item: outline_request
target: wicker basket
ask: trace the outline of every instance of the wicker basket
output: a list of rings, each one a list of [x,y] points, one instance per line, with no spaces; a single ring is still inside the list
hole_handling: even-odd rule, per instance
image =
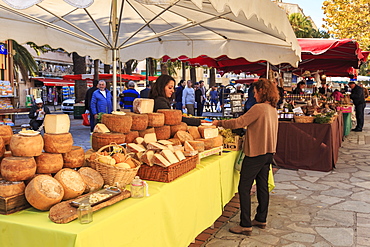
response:
[[[308,116],[294,116],[294,121],[297,123],[313,123],[315,118],[316,117]]]
[[[198,155],[197,155],[186,158],[186,159],[166,167],[156,166],[158,165],[151,166],[144,164],[141,165],[139,170],[137,174],[141,179],[168,183],[185,174],[195,168],[198,160]]]
[[[132,159],[136,166],[135,168],[123,168],[114,166],[99,162],[97,158],[94,162],[96,170],[100,173],[104,180],[104,185],[116,186],[123,189],[126,185],[130,184],[136,175],[140,167],[141,163],[135,159]],[[121,152],[127,154],[125,148],[114,143],[101,147],[97,152],[101,152],[106,149],[109,149],[110,152]]]

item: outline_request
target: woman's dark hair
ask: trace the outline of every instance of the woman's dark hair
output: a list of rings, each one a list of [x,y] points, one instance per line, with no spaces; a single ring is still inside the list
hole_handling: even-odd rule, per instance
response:
[[[181,86],[185,80],[184,81],[183,79],[179,81],[178,86]]]
[[[260,93],[260,102],[258,103],[266,102],[266,101],[270,103],[271,106],[276,107],[280,97],[279,98],[279,93],[277,88],[275,84],[271,82],[271,81],[264,78],[260,78],[257,82],[254,83],[254,87],[258,93],[259,91]]]
[[[168,75],[162,75],[158,77],[155,83],[153,83],[152,87],[149,93],[149,98],[154,99],[155,99],[158,97],[164,97],[166,98],[164,87],[165,89],[165,87],[171,80],[175,82],[175,79],[172,77]],[[173,95],[172,96],[173,98]]]
[[[305,82],[304,81],[300,81],[299,83],[298,81],[297,87],[302,86],[300,85],[305,85]]]

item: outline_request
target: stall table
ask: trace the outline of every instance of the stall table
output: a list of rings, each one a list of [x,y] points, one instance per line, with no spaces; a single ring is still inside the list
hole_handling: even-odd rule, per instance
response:
[[[201,163],[193,170],[170,183],[148,182],[150,196],[139,199],[129,198],[94,213],[92,223],[85,225],[81,224],[76,220],[66,224],[56,224],[49,220],[47,212],[41,212],[32,208],[9,215],[0,215],[0,246],[12,247],[33,246],[73,247],[136,246],[159,246],[163,247],[182,246],[188,246],[200,232],[212,225],[218,217],[222,215],[223,208],[229,202],[236,192],[239,178],[238,172],[234,170],[234,161],[238,153],[234,151],[227,151],[220,156],[216,155],[202,159]]]
[[[277,150],[275,157],[278,166],[291,169],[302,169],[328,172],[334,168],[338,158],[338,153],[342,140],[344,127],[343,126],[343,115],[340,111],[337,118],[331,123],[326,124],[306,123],[279,122]]]

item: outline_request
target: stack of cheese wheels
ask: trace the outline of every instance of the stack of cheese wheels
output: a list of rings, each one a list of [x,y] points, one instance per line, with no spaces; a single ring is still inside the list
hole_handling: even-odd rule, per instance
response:
[[[30,178],[35,175],[36,171],[36,163],[34,157],[14,157],[10,156],[12,157],[5,157],[1,162],[0,168],[2,178],[8,181],[19,181],[26,180]]]
[[[166,140],[170,138],[171,136],[171,127],[167,125],[163,125],[165,126],[153,128],[155,129],[155,132],[157,140]]]
[[[39,156],[35,157],[36,164],[37,166],[37,171],[36,169],[37,174],[52,174],[56,173],[63,168],[63,158],[62,154],[50,153],[43,153]]]
[[[123,133],[125,134],[130,132],[133,123],[132,118],[132,117],[128,115],[127,115],[107,114],[103,114],[102,117],[102,122],[110,131],[119,133]]]
[[[44,146],[44,142],[42,137],[40,134],[33,136],[24,136],[20,134],[16,134],[11,137],[9,147],[11,152],[13,156],[21,156],[19,157],[27,156],[25,157],[37,156],[41,155]]]
[[[5,145],[9,145],[10,143],[11,138],[13,134],[13,132],[11,126],[5,125],[0,125],[0,136],[1,136],[3,140]]]
[[[69,152],[65,153],[62,154],[63,158],[64,165],[62,166],[65,168],[77,168],[82,167],[84,163],[85,153],[82,147],[76,146],[72,146],[72,148]]]
[[[72,133],[67,133],[53,134],[45,133],[43,138],[44,140],[44,148],[45,152],[52,153],[66,153],[70,151],[71,151],[73,143],[73,138],[71,134]]]
[[[74,198],[80,195],[85,191],[86,185],[83,179],[80,174],[76,171],[72,169],[68,168],[64,168],[58,172],[54,177],[62,186],[64,190],[63,200],[66,200]]]
[[[120,144],[125,143],[125,134],[121,133],[116,133],[112,132],[106,133],[100,133],[94,132],[92,135],[92,149],[96,151],[100,149],[101,147],[114,143]]]
[[[28,202],[35,208],[44,211],[48,210],[54,205],[60,202],[63,198],[64,194],[64,190],[61,184],[54,178],[50,176],[46,175],[39,175],[32,179],[26,187],[25,192],[25,196]]]

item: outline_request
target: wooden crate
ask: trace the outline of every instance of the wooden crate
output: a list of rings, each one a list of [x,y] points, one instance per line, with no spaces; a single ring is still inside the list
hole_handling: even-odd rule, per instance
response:
[[[27,201],[23,192],[22,194],[20,194],[8,197],[1,197],[0,195],[0,214],[7,215],[30,207],[30,205]]]
[[[224,148],[230,150],[234,151],[238,151],[241,150],[242,146],[242,139],[239,135],[235,136],[235,138],[234,142],[229,143],[225,144],[224,143]]]

